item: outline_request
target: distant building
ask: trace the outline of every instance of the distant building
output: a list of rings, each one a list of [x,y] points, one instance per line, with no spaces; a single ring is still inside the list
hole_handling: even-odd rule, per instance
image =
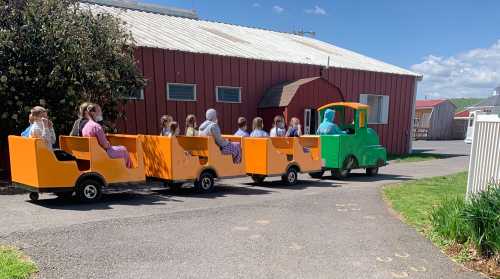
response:
[[[444,99],[438,99],[436,100],[417,100],[416,103],[415,117],[414,122],[413,137],[416,139],[444,140],[453,138],[453,119],[456,106],[451,101]]]
[[[473,111],[478,111],[482,113],[491,113],[495,114],[500,113],[500,86],[494,89],[493,94],[492,96],[474,105],[467,107],[463,110],[455,114],[455,117],[463,117],[467,118],[469,117],[469,113]]]

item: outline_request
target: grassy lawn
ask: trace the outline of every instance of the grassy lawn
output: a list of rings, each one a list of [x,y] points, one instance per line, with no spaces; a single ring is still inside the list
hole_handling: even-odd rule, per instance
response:
[[[400,213],[406,222],[416,227],[420,231],[426,231],[430,225],[429,214],[430,210],[437,205],[445,198],[450,198],[454,196],[464,196],[466,191],[467,177],[467,172],[462,172],[457,174],[448,176],[428,178],[392,185],[384,188],[384,192],[385,196],[395,210]]]
[[[0,279],[21,279],[28,278],[38,270],[35,264],[23,255],[20,251],[10,247],[0,245]]]
[[[447,254],[459,262],[463,263],[470,268],[484,272],[493,278],[500,278],[500,255],[496,254],[491,257],[485,257],[472,251],[472,247],[477,248],[477,242],[472,238],[463,242],[457,241],[457,235],[446,234],[452,232],[461,232],[466,237],[472,237],[471,231],[463,224],[474,224],[457,217],[457,212],[463,212],[464,208],[456,207],[464,202],[467,180],[467,172],[462,172],[453,175],[416,180],[388,186],[383,189],[385,198],[395,211],[397,211],[405,222],[413,226],[431,240]],[[499,239],[491,236],[495,234],[496,228],[492,220],[498,220],[498,212],[494,212],[499,205],[492,205],[500,200],[497,193],[497,198],[490,199],[485,206],[475,207],[472,202],[468,205],[469,212],[477,216],[467,215],[474,222],[480,221],[482,228],[492,227],[484,239],[492,239],[491,243]],[[478,231],[475,225],[473,231]]]
[[[440,159],[444,158],[444,156],[439,154],[419,153],[414,153],[410,154],[398,155],[392,154],[388,154],[387,159],[390,161],[397,162],[395,163],[403,162],[401,163],[415,162],[431,160],[436,159]]]

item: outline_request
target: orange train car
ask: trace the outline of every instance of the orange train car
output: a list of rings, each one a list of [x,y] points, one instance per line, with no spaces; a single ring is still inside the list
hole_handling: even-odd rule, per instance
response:
[[[220,149],[216,144],[213,138],[200,136],[195,137],[179,136],[171,137],[142,135],[141,138],[142,147],[144,151],[145,175],[149,177],[163,181],[171,188],[177,188],[185,182],[192,181],[197,189],[202,192],[209,192],[213,190],[214,186],[214,180],[217,178],[225,178],[245,176],[244,157],[240,164],[233,163],[231,155],[222,154]],[[243,146],[245,145],[241,137],[225,137],[231,141],[238,142]]]
[[[70,196],[74,192],[81,201],[86,202],[98,200],[104,190],[128,183],[140,183],[145,181],[143,153],[137,136],[123,135],[112,135],[107,137],[112,145],[123,145],[127,147],[132,161],[132,168],[126,168],[123,159],[113,159],[109,157],[104,149],[100,146],[95,138],[60,136],[59,141],[61,150],[67,154],[64,159],[58,159],[55,153],[47,147],[41,139],[27,138],[16,136],[8,136],[9,146],[12,182],[19,187],[30,190],[30,199],[38,201],[39,193],[45,192],[54,193],[59,196]]]
[[[284,137],[262,138],[245,138],[243,149],[245,156],[245,169],[247,174],[257,183],[262,183],[267,176],[281,176],[283,182],[289,185],[297,184],[299,172],[308,173],[320,171],[322,166],[320,141],[318,136],[303,136],[301,137]]]

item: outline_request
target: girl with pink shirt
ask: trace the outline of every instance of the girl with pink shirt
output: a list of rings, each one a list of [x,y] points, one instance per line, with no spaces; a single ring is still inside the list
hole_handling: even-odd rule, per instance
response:
[[[110,158],[123,158],[128,169],[132,167],[130,157],[126,147],[122,146],[112,146],[107,139],[103,128],[98,122],[102,121],[102,111],[99,105],[95,104],[92,104],[87,107],[88,116],[87,117],[89,121],[86,123],[82,130],[82,136],[87,137],[96,137],[101,147],[105,149],[107,153]]]

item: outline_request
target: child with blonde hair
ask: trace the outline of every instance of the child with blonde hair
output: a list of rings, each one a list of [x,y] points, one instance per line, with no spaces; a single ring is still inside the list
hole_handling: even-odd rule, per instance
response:
[[[260,117],[255,117],[252,122],[253,130],[250,135],[250,137],[267,137],[269,136],[267,132],[262,128],[264,128],[263,119]]]

